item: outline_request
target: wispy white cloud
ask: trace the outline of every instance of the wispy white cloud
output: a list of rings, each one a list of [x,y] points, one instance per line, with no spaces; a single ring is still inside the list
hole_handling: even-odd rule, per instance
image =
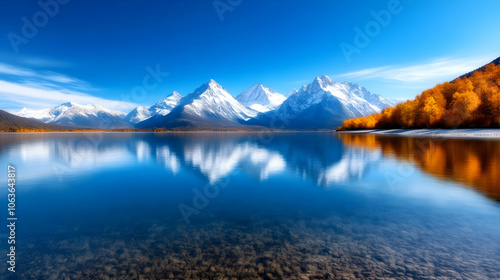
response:
[[[17,76],[36,76],[34,72],[21,68],[6,64],[0,63],[0,74],[14,75]]]
[[[7,101],[13,103],[21,104],[25,107],[34,108],[48,108],[70,101],[82,104],[98,104],[110,109],[121,110],[129,110],[137,105],[128,102],[105,99],[93,96],[80,92],[62,89],[39,88],[27,85],[6,81],[0,80],[0,99],[3,101]]]
[[[75,78],[62,74],[51,71],[37,71],[30,69],[18,67],[7,64],[0,63],[0,75],[5,76],[3,75],[19,77],[25,79],[33,79],[37,81],[49,81],[64,84],[71,87],[76,88],[86,88],[91,89],[90,85],[84,81],[79,79]]]
[[[364,69],[358,71],[337,75],[340,77],[361,79],[360,80],[374,79],[393,80],[402,82],[421,83],[438,80],[445,80],[448,78],[459,76],[475,69],[491,61],[491,56],[488,57],[456,59],[444,58],[439,59],[423,64],[401,66],[393,65]]]
[[[18,108],[27,107],[32,109],[49,108],[70,101],[82,104],[98,104],[110,109],[126,111],[131,109],[138,105],[128,102],[111,100],[90,95],[85,92],[97,90],[82,80],[59,73],[51,71],[38,71],[0,63],[0,104],[16,104]],[[1,109],[9,109],[11,110],[15,108],[0,108]]]

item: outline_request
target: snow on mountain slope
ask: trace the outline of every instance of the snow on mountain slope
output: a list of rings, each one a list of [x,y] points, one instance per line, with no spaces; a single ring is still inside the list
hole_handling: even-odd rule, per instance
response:
[[[124,121],[133,124],[143,121],[151,117],[152,113],[149,109],[152,107],[147,107],[139,106],[135,108],[125,116]]]
[[[349,82],[343,82],[342,84],[346,85],[346,87],[350,89],[351,92],[365,100],[376,107],[377,107],[378,112],[387,107],[393,106],[397,105],[395,101],[391,99],[385,98],[379,95],[373,94],[364,88],[357,84],[347,83]]]
[[[29,110],[25,108],[17,112],[16,115],[55,124],[77,127],[108,128],[117,128],[128,127],[133,123],[139,128],[219,129],[240,129],[251,125],[287,129],[334,129],[341,125],[347,119],[369,115],[380,111],[386,107],[395,105],[394,101],[369,92],[364,88],[356,84],[335,82],[325,75],[315,79],[311,84],[304,86],[299,90],[293,90],[288,93],[288,98],[260,84],[255,85],[242,93],[236,99],[220,85],[212,79],[184,98],[175,91],[166,98],[149,107],[137,107],[128,114],[110,110],[98,105],[81,105],[70,102],[63,104],[51,109],[37,110]]]
[[[13,113],[18,116],[36,120],[44,122],[46,122],[52,119],[53,117],[50,113],[50,109],[32,110],[25,108],[17,112]]]
[[[154,105],[150,107],[151,111],[157,114],[163,115],[167,115],[174,107],[178,105],[182,97],[178,92],[174,91],[166,98],[158,102]]]
[[[236,99],[242,104],[256,111],[261,112],[266,112],[274,109],[281,104],[282,104],[286,97],[271,89],[266,87],[259,83],[241,93]]]
[[[285,94],[286,99],[287,98],[294,94],[298,92],[298,90],[294,88],[293,89],[289,91],[289,92]]]
[[[395,105],[392,101],[371,93],[364,88],[358,85],[345,82],[339,83],[332,80],[324,75],[316,78],[311,84],[303,87],[299,92],[293,94],[286,100],[280,106],[270,113],[271,117],[279,119],[285,123],[286,127],[291,128],[315,129],[322,128],[336,128],[345,120],[352,118],[364,116],[381,111],[385,107]]]
[[[257,114],[254,110],[249,109],[239,102],[220,85],[212,79],[207,83],[203,85],[194,92],[186,97],[186,99],[181,102],[180,106],[187,112],[200,117],[221,117],[228,120],[234,121],[247,120],[253,117]]]
[[[149,107],[145,107],[139,106],[130,112],[124,119],[126,121],[132,124],[135,124],[150,118],[151,117],[158,114],[163,116],[168,114],[178,104],[182,97],[178,92],[174,91],[174,92],[164,99],[158,102],[154,105]]]
[[[248,108],[239,102],[220,85],[212,79],[197,89],[192,93],[183,98],[177,106],[166,116],[157,115],[137,124],[137,127],[146,128],[162,128],[185,127],[229,127],[241,125],[245,121],[250,119],[256,116],[258,112]]]
[[[114,128],[129,127],[122,119],[125,115],[125,113],[111,110],[99,105],[82,105],[71,102],[67,102],[51,109],[31,110],[25,108],[15,113],[16,115],[41,121],[47,123],[70,126],[77,127],[104,128]]]

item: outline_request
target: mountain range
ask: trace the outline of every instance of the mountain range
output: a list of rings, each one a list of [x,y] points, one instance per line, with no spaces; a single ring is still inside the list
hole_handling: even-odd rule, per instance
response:
[[[269,117],[273,119],[278,120],[287,128],[298,129],[322,129],[340,126],[344,120],[352,118],[356,116],[365,116],[374,113],[379,112],[386,107],[396,105],[393,101],[371,93],[364,88],[356,84],[335,82],[328,77],[324,75],[316,78],[311,84],[304,87],[285,100],[281,105],[271,112],[263,119],[265,123]]]
[[[328,77],[324,75],[313,80],[309,85],[304,85],[300,90],[292,89],[285,96],[259,83],[244,91],[235,98],[223,87],[212,79],[184,97],[175,91],[164,99],[149,107],[138,106],[127,114],[107,109],[99,105],[81,105],[71,102],[65,103],[51,109],[35,110],[23,109],[15,113],[19,116],[52,124],[76,127],[95,128],[105,129],[110,128],[167,129],[194,130],[221,130],[274,128],[287,129],[335,129],[346,119],[364,116],[379,112],[384,108],[395,105],[394,101],[372,93],[357,84],[335,82]]]
[[[182,97],[178,92],[174,91],[174,92],[164,99],[158,102],[154,105],[149,107],[145,107],[139,106],[132,110],[124,119],[127,122],[131,124],[135,124],[143,121],[152,117],[152,116],[159,115],[164,116],[168,114],[178,104]]]
[[[10,131],[15,132],[23,129],[34,130],[51,130],[55,131],[62,130],[67,130],[71,129],[70,127],[60,126],[61,125],[48,124],[38,121],[31,119],[26,118],[15,115],[2,110],[0,110],[0,131]]]
[[[238,128],[257,115],[257,111],[247,107],[239,102],[225,89],[213,80],[211,80],[197,89],[192,93],[183,98],[177,106],[166,116],[157,115],[137,124],[136,127],[141,128],[162,128],[169,129],[173,128],[188,129],[215,129],[219,128],[228,129]]]
[[[283,103],[286,99],[286,97],[271,89],[266,87],[259,83],[246,90],[239,95],[236,99],[242,104],[256,111],[261,112],[266,112],[270,111],[274,109]]]
[[[21,117],[37,120],[46,123],[72,127],[93,128],[105,129],[118,128],[129,128],[132,126],[123,119],[127,115],[123,112],[110,110],[100,105],[82,105],[72,102],[67,102],[51,109],[31,110],[24,108],[16,113],[15,114]]]

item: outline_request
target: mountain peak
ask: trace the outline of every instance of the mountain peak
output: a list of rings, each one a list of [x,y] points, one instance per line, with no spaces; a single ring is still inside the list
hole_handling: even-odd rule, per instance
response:
[[[151,107],[156,107],[160,106],[163,107],[168,104],[169,104],[169,106],[173,108],[173,106],[175,106],[182,97],[178,92],[175,91],[173,92],[165,98],[159,101],[154,105]]]
[[[267,87],[260,83],[258,83],[256,84],[250,88],[245,91],[257,91],[264,94],[269,95],[273,93],[277,93],[274,90]]]
[[[167,115],[162,116],[149,119],[137,124],[137,127],[152,127],[156,128],[161,127],[174,127],[179,125],[191,127],[196,127],[200,125],[204,127],[213,127],[215,126],[228,127],[240,126],[244,122],[256,116],[257,112],[246,107],[235,99],[231,94],[218,83],[212,79],[204,84],[188,95]]]
[[[123,119],[131,124],[136,124],[157,115],[165,116],[171,112],[173,108],[175,108],[183,97],[176,91],[174,91],[164,99],[159,101],[152,106],[146,107],[138,106],[127,115],[127,116]]]
[[[325,75],[321,75],[323,76],[316,77],[312,83],[309,85],[315,88],[320,88],[326,91],[328,91],[328,88],[336,84],[336,82],[331,79],[327,76]]]
[[[214,87],[221,87],[220,84],[217,83],[214,79],[210,79],[208,83],[207,84],[208,86],[213,88]]]
[[[365,116],[374,113],[379,112],[390,104],[378,96],[370,93],[357,85],[352,85],[345,83],[339,83],[332,80],[325,74],[314,79],[312,83],[306,86],[303,86],[301,90],[293,94],[287,99],[276,109],[268,115],[289,123],[289,127],[305,128],[310,129],[315,128],[334,127],[340,124],[345,120],[358,116]]]
[[[285,94],[285,98],[286,96],[287,98],[294,94],[298,92],[298,90],[294,88],[293,89],[289,91],[289,92]]]
[[[174,91],[162,100],[158,101],[153,107],[158,106],[164,106],[168,103],[168,107],[172,107],[169,109],[173,108],[182,98],[182,96],[176,91]],[[161,104],[163,105],[160,105]]]
[[[211,89],[213,91],[218,92],[225,91],[225,89],[218,83],[215,80],[211,79],[209,81],[201,86],[197,89],[194,91],[200,94],[206,91]]]
[[[192,93],[186,96],[186,100],[192,99],[196,96],[205,95],[205,94],[214,95],[221,95],[219,94],[226,95],[230,95],[227,91],[226,89],[225,89],[218,83],[214,80],[212,78],[209,82],[205,83],[198,88]]]
[[[245,106],[249,107],[254,110],[261,112],[266,112],[271,110],[275,108],[281,104],[286,98],[274,90],[267,87],[259,83],[255,84],[255,85],[241,93],[236,99]]]
[[[326,75],[322,75],[318,77],[314,80],[319,82],[321,83],[325,83],[329,84],[333,82],[333,80]]]
[[[169,97],[180,97],[181,96],[177,91],[173,91],[168,97],[167,95],[167,99]]]

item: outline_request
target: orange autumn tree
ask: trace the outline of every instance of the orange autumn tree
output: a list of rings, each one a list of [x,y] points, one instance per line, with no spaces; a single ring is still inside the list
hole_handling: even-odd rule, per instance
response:
[[[374,129],[405,128],[449,128],[460,127],[467,128],[492,127],[496,128],[500,127],[500,64],[496,65],[492,63],[479,70],[474,72],[468,77],[459,78],[451,82],[446,82],[423,92],[413,100],[408,100],[393,107],[386,108],[381,112],[368,116],[344,121],[339,130]]]

